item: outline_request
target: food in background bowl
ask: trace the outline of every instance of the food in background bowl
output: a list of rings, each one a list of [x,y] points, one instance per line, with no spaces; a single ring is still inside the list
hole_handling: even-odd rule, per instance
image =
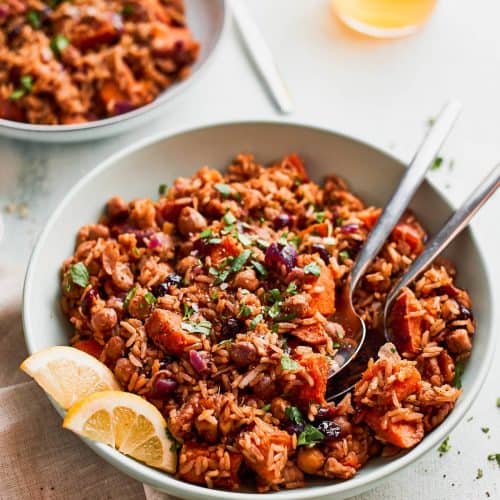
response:
[[[333,321],[336,290],[341,287],[365,238],[381,210],[365,206],[338,177],[328,176],[322,188],[310,180],[300,159],[294,154],[265,169],[250,156],[239,155],[225,175],[205,167],[191,178],[177,178],[170,189],[160,185],[160,200],[140,199],[127,203],[117,196],[108,201],[106,212],[98,224],[85,225],[79,232],[75,254],[62,265],[62,308],[76,329],[70,344],[95,356],[110,368],[125,390],[141,395],[157,407],[167,420],[169,431],[180,445],[177,475],[182,480],[221,489],[236,489],[248,482],[259,491],[302,486],[308,477],[317,476],[332,479],[350,479],[372,456],[392,454],[414,446],[447,417],[460,393],[459,380],[463,360],[469,357],[474,330],[469,295],[454,285],[455,270],[449,262],[436,263],[398,298],[392,318],[394,329],[397,325],[396,346],[384,345],[377,360],[370,362],[355,390],[336,405],[325,402],[325,387],[330,361],[346,338],[341,326]],[[385,295],[423,247],[426,234],[413,215],[405,215],[363,279],[354,301],[370,329],[376,328]]]
[[[190,67],[197,58],[199,47],[185,22],[183,0],[75,0],[71,2],[55,2],[7,0],[0,8],[0,118],[36,124],[77,124],[122,114],[147,104],[173,83],[189,75]]]

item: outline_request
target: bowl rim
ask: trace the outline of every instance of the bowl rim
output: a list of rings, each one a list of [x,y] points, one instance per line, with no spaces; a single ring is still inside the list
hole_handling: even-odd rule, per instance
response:
[[[166,88],[154,99],[149,103],[128,112],[114,116],[78,124],[55,125],[41,124],[32,124],[25,122],[19,122],[0,118],[0,130],[4,128],[26,133],[58,133],[62,134],[66,133],[82,131],[95,130],[106,127],[110,127],[118,123],[123,123],[143,115],[156,109],[176,97],[191,86],[194,82],[199,80],[200,75],[204,73],[214,59],[214,56],[220,47],[221,42],[229,24],[229,10],[227,0],[218,0],[221,4],[222,19],[219,25],[218,32],[210,52],[207,56],[186,79],[175,82],[172,86]]]
[[[30,354],[34,353],[33,337],[29,311],[31,298],[32,278],[40,250],[52,227],[76,193],[92,179],[114,165],[122,159],[149,146],[178,136],[208,129],[229,126],[272,126],[300,128],[312,131],[335,135],[345,140],[375,151],[398,163],[402,169],[406,168],[403,162],[393,154],[365,141],[328,127],[315,125],[302,121],[286,121],[278,119],[249,120],[231,120],[194,125],[167,130],[142,139],[107,157],[77,182],[73,186],[59,203],[47,221],[37,240],[30,257],[24,282],[22,316],[24,338]],[[391,475],[405,468],[423,456],[430,450],[438,445],[461,421],[479,394],[491,366],[497,341],[490,328],[486,341],[486,356],[472,382],[469,391],[461,396],[461,406],[450,413],[444,422],[432,431],[416,447],[384,464],[364,477],[355,476],[347,481],[332,481],[324,484],[315,484],[304,488],[257,494],[261,498],[280,498],[288,500],[301,500],[323,497],[329,495],[354,493],[368,490]],[[188,483],[134,460],[105,445],[81,438],[96,453],[121,471],[138,480],[173,495],[177,494],[184,498],[188,495],[194,498],[240,500],[254,500],[257,493],[227,491],[209,488]],[[469,226],[468,233],[486,272],[484,287],[486,291],[487,309],[490,313],[487,319],[493,321],[493,290],[486,260],[473,229]],[[449,208],[453,208],[447,197],[435,186],[426,180],[430,187],[445,203]],[[63,411],[49,398],[58,412],[63,415]]]

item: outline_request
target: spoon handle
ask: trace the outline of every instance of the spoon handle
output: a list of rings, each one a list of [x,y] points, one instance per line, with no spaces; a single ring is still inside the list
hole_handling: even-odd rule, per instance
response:
[[[351,296],[359,281],[373,259],[379,252],[385,241],[405,210],[424,177],[453,126],[461,110],[461,105],[455,101],[451,101],[443,109],[430,130],[425,137],[405,173],[399,185],[381,214],[374,228],[370,233],[360,252],[351,272],[350,292]]]
[[[398,295],[401,289],[411,283],[449,244],[467,225],[471,219],[482,206],[494,193],[500,186],[500,165],[499,163],[481,183],[461,206],[448,220],[442,228],[427,244],[425,249],[412,264],[400,280],[395,285],[387,297],[385,305],[384,318],[387,317],[387,313],[393,301]]]

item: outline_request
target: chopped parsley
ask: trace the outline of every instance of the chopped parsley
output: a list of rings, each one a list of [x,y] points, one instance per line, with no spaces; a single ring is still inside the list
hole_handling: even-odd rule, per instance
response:
[[[303,431],[301,433],[298,438],[297,443],[298,446],[311,446],[321,441],[325,438],[325,435],[315,427],[309,424],[306,424]]]
[[[455,368],[455,374],[452,383],[453,386],[459,389],[462,387],[462,383],[461,378],[464,372],[465,366],[465,362],[461,360],[456,363]]]
[[[282,370],[295,370],[299,369],[301,365],[296,361],[286,355],[285,355],[281,357],[281,362],[280,362]]]
[[[249,249],[245,250],[239,255],[235,258],[231,265],[230,272],[237,272],[241,270],[241,269],[245,264],[251,255],[251,251]]]
[[[166,194],[168,186],[166,185],[168,184],[160,184],[158,190],[160,196],[162,196]],[[125,9],[125,8],[127,5],[123,8]]]
[[[15,90],[10,94],[9,98],[12,100],[18,100],[26,94],[31,92],[33,84],[33,77],[30,75],[24,75],[20,77],[20,87]]]
[[[212,327],[212,323],[207,320],[203,320],[197,323],[186,322],[182,322],[182,328],[186,331],[190,333],[198,333],[206,336],[210,335]]]
[[[290,237],[288,241],[292,244],[297,248],[299,247],[301,240],[301,239],[300,235],[294,235]]]
[[[170,429],[166,428],[165,431],[167,438],[171,441],[170,452],[173,453],[174,453],[182,447],[182,445],[176,441],[176,440],[169,430]]]
[[[84,288],[89,284],[89,276],[90,278],[89,272],[87,268],[83,262],[79,262],[69,267],[69,276],[72,283]]]
[[[478,468],[477,471],[476,479],[481,479],[483,476],[483,470],[480,468]]]
[[[273,319],[277,318],[280,314],[280,312],[281,302],[277,301],[270,307],[267,309],[267,313],[269,317]]]
[[[344,263],[346,260],[350,258],[349,252],[346,250],[342,250],[344,251],[339,252],[338,256],[339,256],[340,263]]]
[[[242,304],[240,308],[239,315],[239,316],[244,318],[249,316],[251,313],[252,312],[250,307],[248,305],[244,304]]]
[[[250,327],[251,329],[255,329],[258,324],[263,320],[263,316],[262,314],[258,314],[252,319],[250,323]]]
[[[500,466],[500,453],[495,453],[497,454],[489,454],[487,458],[488,458],[488,461],[496,461],[499,466]]]
[[[295,282],[291,282],[287,287],[285,292],[291,295],[296,295],[297,293],[297,286]]]
[[[39,29],[42,25],[40,17],[39,12],[35,10],[29,10],[26,15],[26,18],[28,22],[32,27],[34,29]]]
[[[343,220],[341,217],[337,217],[335,220],[335,226],[338,227],[342,226]]]
[[[150,305],[154,305],[155,304],[157,299],[156,298],[152,293],[148,291],[144,296],[145,301]]]
[[[437,156],[434,160],[430,168],[432,170],[436,170],[440,168],[442,166],[443,162],[443,158],[439,156]]]
[[[490,427],[481,427],[481,431],[486,434],[488,433],[490,429],[488,428]]]
[[[211,228],[206,228],[208,229],[204,229],[199,235],[200,238],[202,239],[206,239],[212,236],[213,233]]]
[[[237,232],[235,236],[239,240],[242,245],[246,246],[250,246],[252,242],[252,240],[246,234]]]
[[[300,411],[297,407],[293,406],[288,406],[285,411],[285,414],[291,422],[298,424],[303,423],[304,419]]]
[[[260,276],[264,278],[268,275],[267,271],[263,264],[255,260],[252,260],[251,263],[252,265]]]
[[[311,274],[317,277],[319,277],[321,270],[319,264],[315,262],[311,262],[304,267],[304,272],[307,274]]]
[[[451,449],[451,445],[449,442],[450,437],[448,435],[438,448],[438,450],[440,453],[440,455],[447,452]]]
[[[323,223],[325,219],[325,212],[316,212],[315,215],[315,220],[319,223]]]
[[[137,288],[138,287],[134,286],[128,292],[124,300],[123,304],[124,308],[127,308],[132,298],[135,296]]]
[[[216,301],[218,298],[219,297],[218,290],[214,289],[210,291],[210,297],[212,301]]]
[[[61,34],[56,34],[52,39],[50,43],[50,46],[52,50],[56,55],[60,55],[69,45],[70,43],[68,39],[68,38]]]
[[[496,399],[496,405],[499,409],[500,408],[500,397]]]
[[[231,189],[228,185],[221,183],[215,184],[215,189],[225,198],[229,197],[231,193]]]
[[[224,215],[223,220],[226,225],[231,225],[235,224],[237,220],[235,217],[232,213],[232,212],[229,211]]]
[[[272,303],[273,304],[281,300],[281,293],[279,289],[275,288],[273,288],[268,292],[267,297],[268,301]]]
[[[267,412],[271,409],[271,405],[272,404],[268,403],[262,407],[262,410],[266,412]]]
[[[183,318],[185,319],[189,319],[195,311],[193,307],[189,304],[184,303],[183,306]]]

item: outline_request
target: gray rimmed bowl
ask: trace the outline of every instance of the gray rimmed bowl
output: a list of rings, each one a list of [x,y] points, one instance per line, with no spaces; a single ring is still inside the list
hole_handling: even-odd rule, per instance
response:
[[[384,205],[402,174],[404,167],[398,160],[373,147],[351,138],[326,130],[303,125],[271,122],[244,122],[222,124],[187,130],[144,140],[110,157],[77,183],[54,212],[42,233],[33,252],[26,277],[23,306],[23,319],[26,342],[31,353],[52,345],[67,344],[71,333],[70,325],[59,309],[59,271],[62,261],[73,253],[76,233],[80,226],[97,220],[107,199],[118,194],[127,199],[149,196],[156,197],[158,185],[172,182],[176,177],[190,175],[203,165],[223,169],[238,152],[252,152],[260,162],[269,162],[293,151],[302,155],[312,179],[319,181],[327,174],[335,172],[348,180],[352,190],[369,204]],[[348,481],[311,481],[305,488],[259,495],[259,498],[294,500],[314,498],[344,498],[368,490],[437,446],[461,420],[478,394],[487,374],[493,356],[495,341],[492,325],[492,294],[485,265],[476,241],[470,230],[465,230],[445,254],[457,264],[459,285],[468,289],[473,300],[477,329],[472,354],[463,377],[463,393],[449,417],[412,450],[391,458],[378,458],[371,461]],[[96,453],[125,473],[164,492],[186,499],[209,499],[255,500],[255,493],[212,490],[180,481],[169,475],[139,463],[106,446],[84,440]],[[453,211],[441,194],[425,181],[410,205],[424,225],[432,234]]]
[[[191,75],[187,78],[174,84],[166,89],[152,102],[133,111],[112,117],[80,124],[64,125],[39,125],[0,119],[0,135],[12,138],[38,142],[64,143],[100,139],[130,130],[159,115],[166,107],[172,101],[194,82],[196,81],[213,57],[221,39],[227,22],[228,14],[227,0],[184,0],[186,6],[187,22],[195,37],[201,44],[199,57],[193,66]]]

